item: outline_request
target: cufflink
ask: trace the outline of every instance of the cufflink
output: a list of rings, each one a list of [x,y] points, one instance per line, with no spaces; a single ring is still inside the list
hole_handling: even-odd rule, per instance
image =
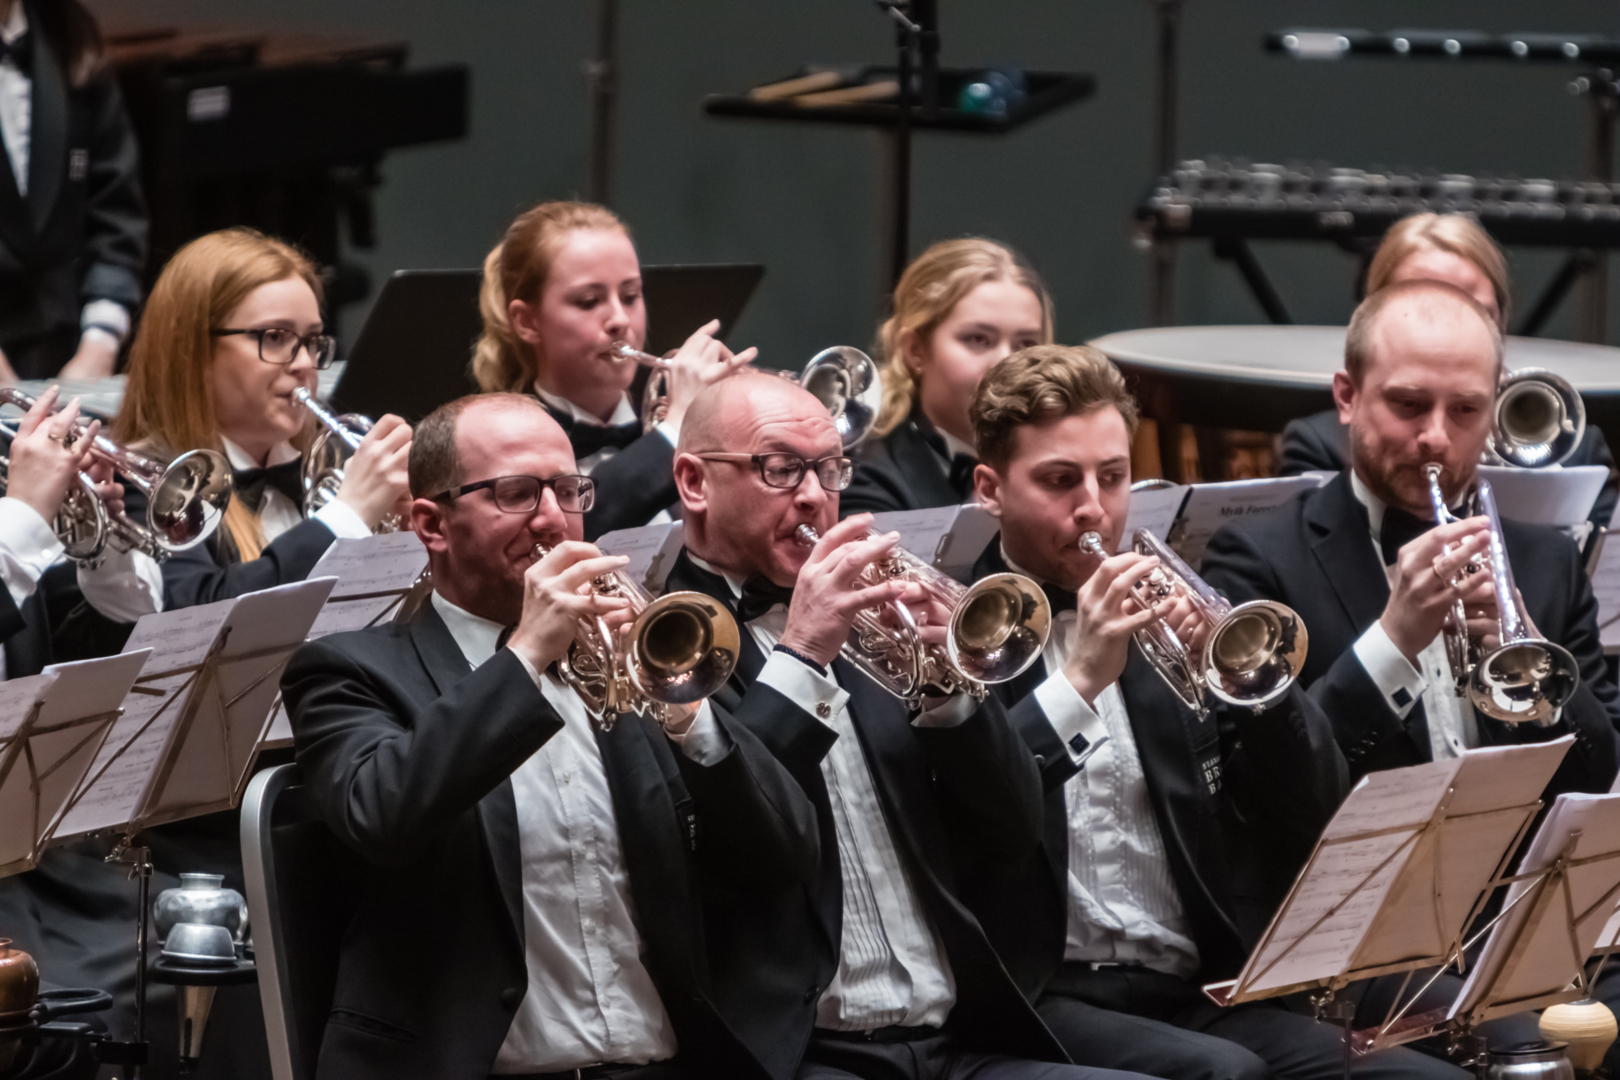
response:
[[[815,709],[817,716],[824,720],[830,718],[831,714],[831,707],[829,703],[823,701],[817,703]]]
[[[1391,696],[1397,706],[1404,708],[1413,702],[1412,696],[1406,688],[1402,687],[1397,689]]]

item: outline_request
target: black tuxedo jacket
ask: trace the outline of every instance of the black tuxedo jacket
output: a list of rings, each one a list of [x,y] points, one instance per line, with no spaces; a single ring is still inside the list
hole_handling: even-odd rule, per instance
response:
[[[526,990],[521,850],[510,775],[562,726],[518,659],[506,649],[473,671],[437,612],[426,605],[413,620],[313,641],[294,656],[282,679],[306,786],[334,834],[357,853],[358,901],[339,959],[337,989],[317,1068],[320,1077],[481,1077],[488,1074]],[[793,895],[818,863],[818,839],[813,811],[796,784],[748,732],[716,708],[730,751],[715,765],[703,768],[675,751],[656,725],[629,714],[599,737],[645,949],[644,958],[677,1033],[681,1057],[703,1075],[767,1076],[747,1047],[759,1050],[770,1022],[747,1000],[723,1016],[710,985],[713,978],[703,951],[702,896]]]
[[[172,555],[161,564],[165,591],[164,610],[172,610],[228,599],[256,591],[305,580],[336,537],[320,520],[308,519],[281,534],[264,548],[258,559],[242,562],[234,545],[226,542],[218,530],[200,545]],[[136,521],[144,520],[146,501],[141,492],[125,482],[126,515]]]
[[[958,491],[943,468],[940,456],[929,445],[928,437],[933,427],[918,407],[888,435],[868,441],[858,448],[851,486],[840,495],[840,516],[846,517],[856,513],[919,509],[958,505],[967,500],[971,490],[970,484]]]
[[[136,139],[112,73],[104,72],[79,89],[70,86],[63,64],[34,3],[27,8],[33,45],[29,181],[27,195],[20,194],[9,164],[0,169],[0,345],[22,378],[43,378],[55,373],[77,345],[81,307],[89,300],[103,298],[120,302],[133,312],[140,302],[147,233],[146,211],[140,188]]]
[[[1039,1060],[1066,1061],[1066,1056],[1018,990],[977,921],[960,899],[960,853],[968,853],[980,864],[1016,864],[1036,849],[1040,825],[1040,780],[1033,761],[993,696],[958,728],[915,729],[905,705],[841,658],[833,665],[894,841],[919,900],[944,946],[956,983],[957,998],[947,1026],[966,1048]],[[756,681],[766,659],[744,628],[739,664],[728,686],[715,696],[785,764],[818,811],[822,856],[818,873],[798,894],[761,898],[755,902],[770,909],[758,924],[773,926],[772,935],[722,940],[721,950],[754,957],[733,989],[773,1015],[787,1073],[796,1069],[814,1026],[817,1001],[837,971],[842,921],[841,869],[829,798],[820,765],[837,735],[799,703]],[[683,550],[665,587],[701,591],[735,610],[727,582],[695,565]]]
[[[1339,422],[1336,411],[1328,410],[1289,422],[1282,435],[1278,474],[1286,476],[1298,475],[1307,471],[1343,471],[1349,459],[1348,430]],[[1595,524],[1607,526],[1620,498],[1620,478],[1602,430],[1589,423],[1582,438],[1566,464],[1571,466],[1600,465],[1609,469],[1609,475],[1589,515],[1589,520]]]
[[[1134,643],[1119,682],[1169,868],[1201,958],[1200,980],[1228,978],[1239,970],[1348,789],[1348,772],[1326,716],[1297,686],[1263,712],[1219,705],[1202,718],[1182,704]],[[1049,674],[1040,659],[1022,674],[994,687],[1041,770],[1045,793],[1042,850],[1011,872],[971,874],[963,893],[1026,994],[1034,998],[1063,961],[1067,933],[1069,826],[1064,784],[1080,772],[1033,693]],[[994,540],[973,569],[972,581],[1008,569]]]
[[[645,525],[657,514],[680,501],[673,477],[674,449],[662,434],[655,430],[645,434],[595,467],[590,475],[597,485],[595,505],[584,516],[584,538],[591,542],[608,532]],[[542,401],[547,411],[573,440],[575,425],[572,417]],[[587,456],[576,451],[576,458]]]
[[[1307,626],[1310,641],[1302,681],[1330,719],[1353,776],[1432,760],[1422,701],[1401,722],[1352,651],[1353,643],[1380,617],[1389,596],[1388,582],[1370,538],[1367,511],[1354,497],[1348,471],[1335,480],[1268,513],[1234,520],[1213,535],[1201,571],[1207,581],[1235,602],[1264,597],[1292,606]],[[1620,715],[1620,698],[1605,669],[1597,622],[1597,606],[1575,544],[1553,528],[1503,521],[1503,534],[1514,575],[1534,624],[1551,640],[1567,648],[1579,664],[1582,683],[1554,727],[1502,723],[1480,716],[1481,739],[1489,745],[1542,741],[1571,732],[1576,740],[1546,793],[1607,791],[1616,773],[1616,722]]]

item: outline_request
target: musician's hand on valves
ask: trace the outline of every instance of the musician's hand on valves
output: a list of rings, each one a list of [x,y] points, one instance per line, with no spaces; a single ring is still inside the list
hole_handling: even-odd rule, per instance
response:
[[[1420,653],[1440,634],[1460,597],[1472,598],[1479,586],[1473,579],[1482,575],[1488,546],[1488,523],[1485,517],[1476,517],[1434,528],[1400,548],[1388,603],[1379,621],[1389,639],[1415,667]],[[1475,573],[1467,572],[1471,564]],[[1442,553],[1449,544],[1450,552]]]
[[[848,637],[855,618],[863,609],[877,607],[903,596],[907,588],[904,582],[889,581],[865,587],[859,581],[864,570],[874,561],[887,555],[898,543],[899,533],[890,533],[871,539],[864,539],[873,519],[870,514],[857,514],[826,530],[799,571],[781,644],[825,666],[835,658]]]
[[[523,605],[519,622],[508,640],[508,647],[528,661],[538,672],[565,656],[580,618],[605,615],[610,630],[614,631],[627,620],[629,600],[621,596],[601,596],[590,589],[593,579],[623,568],[630,561],[624,556],[605,556],[593,545],[576,540],[560,543],[525,571]]]
[[[47,522],[53,521],[70,486],[74,484],[90,442],[100,430],[100,421],[93,421],[88,428],[88,439],[73,440],[72,433],[79,411],[78,398],[73,399],[60,413],[51,414],[59,397],[59,389],[53,386],[46,390],[22,419],[9,450],[10,463],[6,494],[30,506]]]
[[[669,358],[669,367],[665,373],[668,408],[666,421],[678,428],[688,407],[701,391],[746,366],[757,356],[758,350],[752,347],[735,354],[723,343],[713,336],[720,328],[720,320],[712,320],[692,334],[675,354]]]
[[[111,463],[90,455],[87,449],[82,463],[84,471],[94,484],[96,497],[101,501],[110,516],[116,517],[124,515],[124,486],[116,481],[115,471]]]
[[[362,439],[359,447],[344,466],[344,479],[337,492],[337,498],[353,509],[367,526],[374,529],[408,497],[407,465],[412,433],[410,426],[402,419],[393,415],[384,415]]]
[[[1155,619],[1168,616],[1176,605],[1173,597],[1146,607],[1133,596],[1133,589],[1161,565],[1158,558],[1128,551],[1103,561],[1078,591],[1074,645],[1063,672],[1084,700],[1094,708],[1097,696],[1119,678],[1126,666],[1131,637]]]

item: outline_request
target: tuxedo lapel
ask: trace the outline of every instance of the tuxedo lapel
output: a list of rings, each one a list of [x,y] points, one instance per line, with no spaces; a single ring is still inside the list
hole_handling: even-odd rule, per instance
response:
[[[66,81],[53,50],[45,40],[35,12],[29,12],[30,36],[34,37],[30,139],[30,156],[27,204],[34,229],[42,233],[60,191],[67,154],[66,139],[68,128]]]
[[[683,546],[666,580],[666,593],[687,590],[700,592],[722,603],[735,619],[737,615],[734,594],[725,579],[696,565]],[[739,656],[734,680],[740,676],[744,686],[752,685],[757,679],[766,661],[766,657],[745,625],[739,620]]]
[[[952,487],[935,452],[929,444],[919,425],[927,423],[921,416],[919,408],[896,433],[900,437],[891,448],[895,466],[908,490],[912,492],[919,505],[954,505],[960,501],[960,496]]]
[[[410,637],[421,661],[441,696],[472,671],[460,647],[444,622],[434,609],[431,600],[424,604],[411,624]]]
[[[1365,508],[1354,498],[1347,469],[1306,504],[1305,517],[1312,535],[1311,550],[1321,577],[1330,585],[1352,629],[1351,640],[1380,617],[1389,595],[1388,582],[1370,538],[1370,528]]]

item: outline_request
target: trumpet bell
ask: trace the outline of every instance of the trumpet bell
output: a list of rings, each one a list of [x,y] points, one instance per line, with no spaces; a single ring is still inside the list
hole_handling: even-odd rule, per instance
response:
[[[1567,380],[1549,370],[1527,368],[1516,371],[1505,378],[1497,397],[1488,453],[1507,465],[1526,468],[1544,468],[1564,461],[1573,453],[1583,437],[1586,423],[1584,404],[1579,394]]]
[[[831,415],[838,429],[843,449],[847,451],[858,445],[870,434],[882,405],[883,389],[877,367],[867,354],[851,346],[834,346],[815,354],[808,362],[798,379],[800,385],[818,399]]]
[[[1008,681],[1025,671],[1041,654],[1050,631],[1051,607],[1043,592],[1029,579],[1011,572],[987,576],[972,586],[953,611],[947,641],[949,659],[961,673],[980,683],[995,684]]]
[[[631,628],[629,675],[637,691],[654,702],[671,705],[693,704],[707,698],[723,686],[736,666],[740,642],[738,625],[728,610],[711,598],[696,592],[672,592],[648,603]]]
[[[1203,681],[1212,695],[1230,704],[1252,707],[1263,706],[1280,697],[1297,678],[1308,652],[1308,635],[1302,620],[1287,606],[1269,601],[1250,601],[1234,608],[1212,628],[1203,656]]]
[[[1468,695],[1475,708],[1493,719],[1511,723],[1526,722],[1548,727],[1579,685],[1579,669],[1572,655],[1560,645],[1540,639],[1522,639],[1510,643],[1480,660],[1469,675]]]
[[[232,492],[232,471],[224,456],[215,451],[205,449],[188,452],[174,459],[153,484],[147,512],[147,524],[157,545],[170,552],[187,550],[201,543],[213,533],[224,513]]]

